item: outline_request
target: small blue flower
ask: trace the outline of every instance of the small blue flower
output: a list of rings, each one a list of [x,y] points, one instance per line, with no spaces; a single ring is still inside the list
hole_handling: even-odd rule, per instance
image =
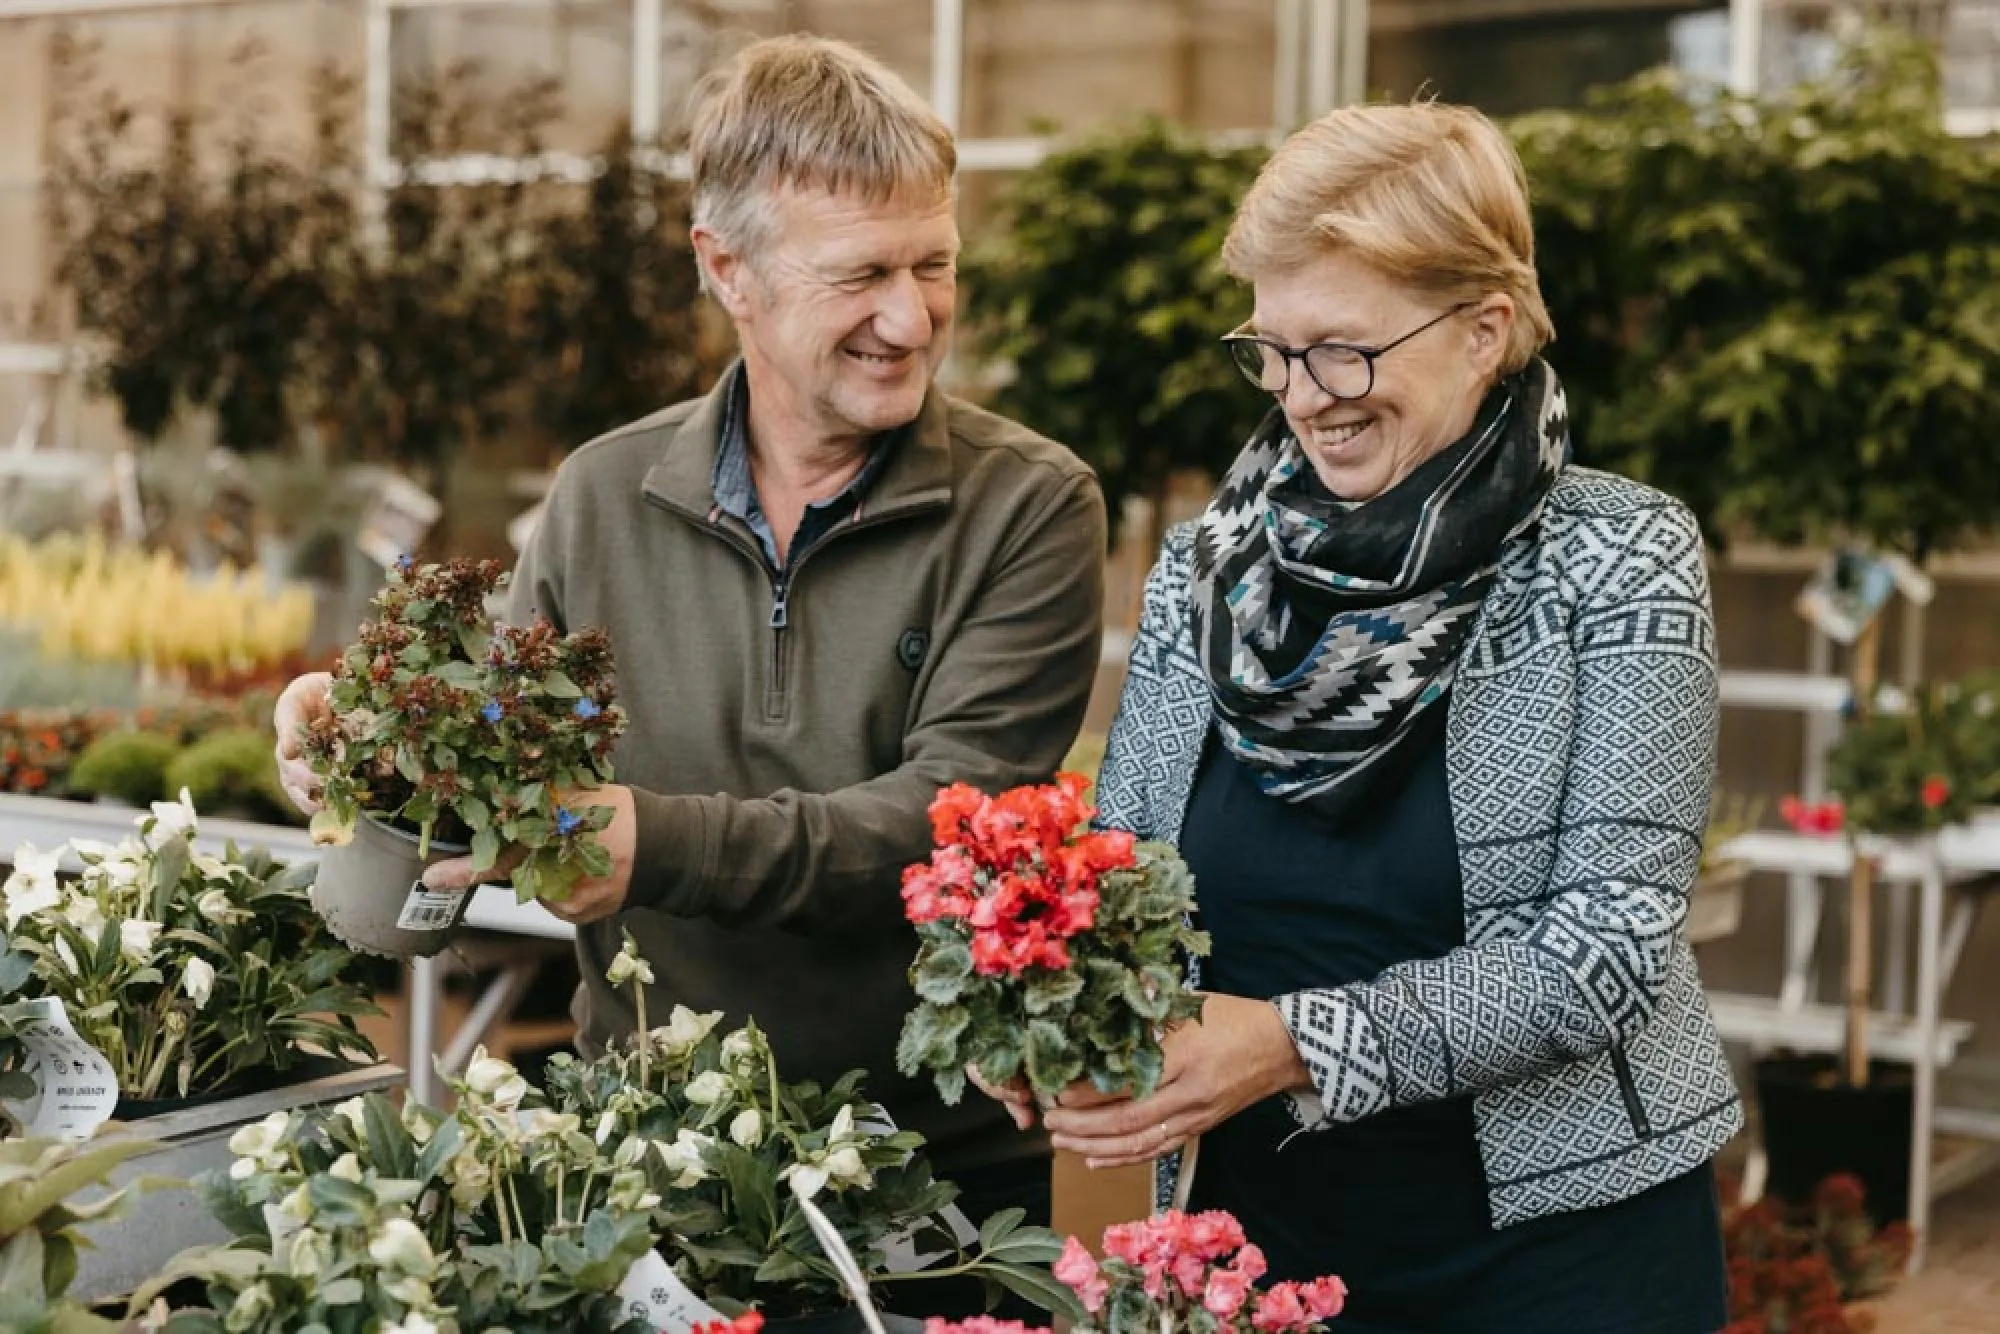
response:
[[[588,698],[582,698],[577,701],[573,708],[573,713],[577,718],[585,720],[594,719],[600,715],[601,709],[596,703]]]
[[[412,555],[405,553],[397,558],[396,568],[404,574],[410,573],[415,568],[415,561]]]
[[[489,699],[481,710],[481,715],[489,724],[496,724],[502,719],[504,711],[498,699]]]
[[[558,836],[567,836],[573,833],[584,824],[583,818],[564,807],[558,806],[555,813],[555,829]]]

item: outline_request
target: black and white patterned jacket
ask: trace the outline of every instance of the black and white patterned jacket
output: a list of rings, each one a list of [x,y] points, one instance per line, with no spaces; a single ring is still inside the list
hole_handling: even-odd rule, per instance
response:
[[[1441,958],[1396,965],[1369,983],[1289,994],[1276,1003],[1312,1074],[1317,1093],[1293,1098],[1294,1111],[1309,1130],[1355,1120],[1399,1106],[1472,1093],[1495,1226],[1621,1200],[1705,1162],[1742,1126],[1741,1106],[1683,929],[1713,786],[1717,723],[1717,665],[1704,555],[1696,523],[1680,503],[1629,480],[1569,467],[1551,491],[1539,529],[1509,544],[1455,680],[1447,727],[1448,777],[1464,887],[1467,945]],[[1099,823],[1175,843],[1211,719],[1210,693],[1191,638],[1188,593],[1192,524],[1171,532],[1145,590],[1144,612],[1099,782]],[[1160,1177],[1164,1199],[1176,1167],[1170,1161]]]

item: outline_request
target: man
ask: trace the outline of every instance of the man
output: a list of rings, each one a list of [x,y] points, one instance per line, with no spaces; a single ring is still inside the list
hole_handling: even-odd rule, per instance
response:
[[[578,925],[580,1043],[588,1050],[632,1031],[634,1013],[602,975],[628,929],[654,967],[653,1015],[678,1002],[765,1027],[788,1077],[827,1080],[858,1066],[898,1123],[926,1133],[939,1174],[960,1182],[972,1217],[1018,1203],[1047,1220],[1047,1149],[985,1097],[945,1109],[925,1081],[900,1078],[893,1059],[916,939],[901,917],[900,870],[929,855],[928,804],[939,787],[960,780],[990,790],[1048,779],[1080,724],[1098,659],[1106,514],[1094,477],[1069,451],[1010,422],[943,396],[931,382],[946,353],[955,307],[954,147],[948,130],[910,89],[875,61],[840,43],[792,35],[753,44],[715,80],[692,128],[693,239],[704,287],[732,317],[743,354],[710,395],[610,432],[567,459],[516,573],[508,619],[602,626],[612,635],[630,728],[615,759],[620,782],[593,795],[615,811],[603,835],[615,869],[550,909]],[[295,681],[277,711],[283,777],[303,807],[315,801],[295,740],[300,721],[325,708],[325,676]],[[469,885],[468,862],[427,872],[433,889]]]

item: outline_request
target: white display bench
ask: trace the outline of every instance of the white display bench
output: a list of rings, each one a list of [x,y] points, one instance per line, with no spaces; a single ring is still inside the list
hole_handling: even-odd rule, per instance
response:
[[[1972,1024],[1943,1018],[1941,1002],[1980,911],[1985,879],[2000,875],[2000,821],[1983,821],[1971,827],[1947,829],[1934,839],[1889,844],[1878,877],[1890,897],[1880,1008],[1869,1017],[1870,1051],[1879,1058],[1910,1063],[1913,1073],[1914,1127],[1908,1211],[1915,1238],[1909,1267],[1920,1268],[1928,1244],[1931,1205],[1937,1197],[2000,1164],[2000,1153],[1986,1146],[1939,1165],[1934,1160],[1937,1132],[2000,1143],[2000,1111],[1937,1107],[1937,1074],[1971,1035]],[[1845,1009],[1813,1001],[1814,952],[1823,910],[1823,881],[1847,881],[1854,853],[1847,839],[1760,830],[1740,836],[1721,849],[1721,856],[1757,871],[1785,874],[1789,888],[1783,982],[1776,997],[1711,991],[1708,998],[1722,1036],[1760,1051],[1781,1047],[1833,1054],[1842,1048]],[[1724,671],[1721,694],[1725,707],[1795,710],[1809,715],[1804,791],[1815,797],[1823,790],[1823,752],[1849,699],[1845,680],[1827,675]],[[1911,889],[1916,890],[1914,943],[1911,939]],[[1914,989],[1906,973],[1914,951]]]
[[[440,1050],[439,1018],[443,965],[436,959],[415,960],[408,968],[407,1063],[410,1095],[419,1102],[434,1103],[439,1090],[438,1068],[455,1073],[463,1068],[474,1046],[509,1013],[534,977],[534,962],[506,963],[476,1001],[450,1043]],[[127,807],[0,793],[0,860],[6,860],[22,842],[46,850],[78,838],[114,842],[132,832],[136,811]],[[537,903],[520,904],[505,886],[480,888],[466,911],[465,924],[484,931],[548,940],[573,941],[574,929]],[[195,845],[200,850],[218,855],[230,841],[240,848],[263,847],[282,862],[315,861],[320,853],[303,829],[202,816]]]

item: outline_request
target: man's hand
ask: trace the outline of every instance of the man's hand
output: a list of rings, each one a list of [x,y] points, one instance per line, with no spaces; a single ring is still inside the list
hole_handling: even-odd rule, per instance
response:
[[[611,853],[612,871],[604,878],[580,880],[563,900],[541,900],[552,914],[577,926],[611,917],[624,908],[631,881],[636,844],[636,816],[630,788],[611,783],[595,789],[573,791],[565,796],[565,803],[578,811],[595,806],[610,806],[613,812],[610,823],[594,836]],[[505,880],[524,854],[518,848],[505,850],[494,867],[475,874],[471,856],[437,862],[424,871],[425,888],[440,892],[468,890],[481,881]]]
[[[302,757],[300,732],[307,724],[330,713],[330,673],[318,672],[299,676],[288,684],[275,705],[273,719],[277,738],[276,751],[280,780],[286,794],[302,813],[310,816],[319,810],[321,793],[318,778]]]

